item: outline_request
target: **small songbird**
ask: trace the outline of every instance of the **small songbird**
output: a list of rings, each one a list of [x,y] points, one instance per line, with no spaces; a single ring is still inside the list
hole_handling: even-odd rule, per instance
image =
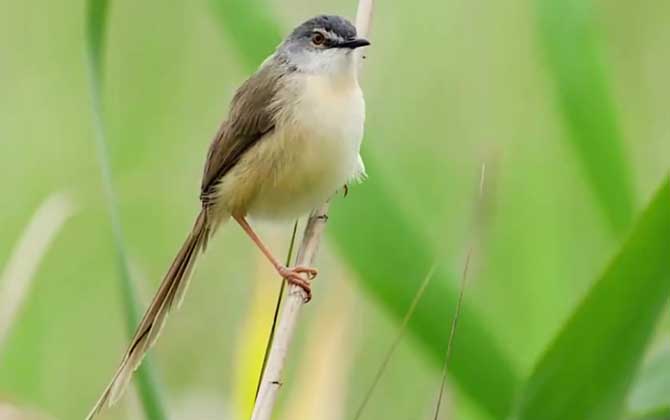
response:
[[[368,41],[357,36],[356,28],[344,17],[323,15],[312,18],[298,26],[239,88],[231,102],[228,118],[220,127],[209,149],[205,165],[200,194],[201,208],[191,232],[180,249],[143,317],[115,375],[86,419],[91,419],[103,408],[112,404],[119,399],[146,352],[155,342],[170,310],[180,304],[197,256],[205,250],[208,240],[221,224],[232,218],[237,222],[284,279],[303,288],[309,298],[310,288],[303,275],[311,279],[318,273],[315,269],[303,266],[285,267],[267,248],[246,220],[247,216],[259,219],[284,220],[295,219],[324,203],[341,187],[366,175],[359,152],[363,133],[365,114],[364,98],[357,79],[358,68],[355,49],[369,45]]]

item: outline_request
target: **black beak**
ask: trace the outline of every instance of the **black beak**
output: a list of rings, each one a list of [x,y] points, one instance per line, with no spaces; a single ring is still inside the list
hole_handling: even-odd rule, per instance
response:
[[[337,44],[337,48],[344,48],[355,49],[361,47],[369,46],[370,42],[366,39],[362,38],[356,38],[358,39],[354,39],[341,42]]]

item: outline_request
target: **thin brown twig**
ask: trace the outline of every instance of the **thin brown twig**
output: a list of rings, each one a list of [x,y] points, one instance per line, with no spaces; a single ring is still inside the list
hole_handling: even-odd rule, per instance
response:
[[[395,338],[384,357],[382,362],[376,373],[370,386],[367,390],[361,403],[354,416],[354,420],[359,420],[371,397],[382,377],[391,359],[403,337],[408,324],[412,317],[425,291],[433,277],[438,264],[435,262],[426,275],[422,283],[418,289],[402,321]]]
[[[406,327],[413,315],[417,306],[423,295],[437,267],[438,263],[437,258],[428,274],[414,296],[413,300],[404,316],[395,338],[376,373],[374,378],[352,420],[359,420],[372,395],[388,365],[396,349],[405,333]],[[486,164],[483,164],[481,168],[479,186],[479,201],[482,202],[484,195],[484,189],[486,174]],[[472,252],[474,246],[470,246],[466,259],[464,276],[466,276]],[[466,285],[462,284],[458,301],[457,313],[460,313],[460,309],[464,287]],[[439,400],[441,401],[443,392],[443,388],[441,388]],[[453,333],[450,333],[450,344],[453,340]],[[438,401],[438,406],[437,411],[439,414],[439,406],[440,402]],[[456,329],[452,327],[452,332]],[[466,281],[463,278],[462,282]]]
[[[435,411],[434,420],[438,420],[439,415],[444,392],[446,387],[448,368],[449,361],[450,361],[455,333],[460,315],[467,278],[467,274],[473,249],[472,245],[468,251],[465,262],[464,269],[462,275],[458,299],[453,320],[452,321],[450,333],[448,341],[446,354],[442,372],[442,378]]]
[[[442,378],[435,409],[433,420],[438,420],[447,381],[449,363],[451,358],[454,340],[456,331],[460,317],[465,289],[467,284],[467,279],[471,257],[473,252],[474,246],[470,245],[467,252],[462,273],[458,298],[448,340],[442,373]],[[482,164],[480,176],[478,201],[481,201],[484,195],[484,191],[486,171],[486,165]]]

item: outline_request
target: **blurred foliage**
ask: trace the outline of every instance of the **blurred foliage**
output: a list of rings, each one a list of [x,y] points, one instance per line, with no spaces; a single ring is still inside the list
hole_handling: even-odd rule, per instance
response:
[[[86,38],[93,123],[95,127],[95,141],[102,178],[102,185],[107,203],[109,218],[116,254],[119,274],[118,278],[120,289],[122,293],[122,308],[125,315],[129,338],[133,336],[142,315],[131,273],[129,260],[122,229],[122,224],[119,213],[116,195],[114,189],[105,129],[101,98],[103,69],[104,65],[105,37],[109,4],[108,0],[88,0],[87,5]],[[147,420],[162,420],[167,418],[160,398],[158,386],[149,359],[143,365],[138,368],[135,380]]]
[[[263,60],[268,56],[283,37],[282,32],[275,19],[269,11],[268,5],[259,0],[210,0],[214,14],[220,22],[223,33],[229,37],[236,49],[237,54],[246,66],[251,69],[258,67]]]
[[[670,238],[670,179],[663,185],[618,255],[600,280],[596,282],[540,361],[522,392],[517,419],[611,419],[620,415],[629,386],[655,328],[656,321],[663,310],[670,292],[670,263],[668,259],[668,242]]]
[[[633,218],[634,196],[628,163],[624,153],[623,137],[609,85],[608,73],[598,29],[595,23],[593,3],[589,0],[538,0],[540,34],[549,65],[549,70],[555,81],[559,107],[565,119],[566,136],[572,143],[587,173],[587,177],[613,229],[620,232],[627,228]]]
[[[618,408],[640,358],[659,345],[670,326],[665,319],[644,347],[665,302],[662,277],[651,285],[653,270],[667,274],[658,254],[640,254],[636,239],[647,234],[658,252],[664,238],[649,225],[664,203],[645,211],[624,248],[617,239],[634,221],[635,195],[647,200],[670,168],[668,54],[670,5],[652,1],[639,4],[560,1],[477,3],[446,3],[433,0],[421,8],[410,2],[379,2],[363,81],[368,115],[363,153],[371,179],[334,201],[327,235],[335,247],[323,247],[314,301],[305,309],[304,330],[327,331],[333,318],[316,317],[325,301],[347,313],[349,344],[341,349],[347,383],[331,384],[348,404],[334,411],[352,414],[424,273],[437,257],[442,266],[410,324],[413,339],[403,343],[366,412],[369,418],[407,419],[428,416],[438,387],[440,359],[447,336],[465,245],[473,238],[477,244],[463,317],[456,337],[447,417],[475,419],[504,419],[520,396],[519,414],[546,418],[532,410],[544,401],[561,413],[560,397],[581,398],[566,418]],[[33,292],[0,355],[0,394],[63,419],[82,417],[113,369],[126,343],[116,284],[115,251],[105,233],[109,224],[97,168],[82,52],[105,39],[103,101],[109,155],[134,278],[150,280],[140,284],[140,295],[149,298],[195,215],[201,166],[210,139],[224,115],[233,90],[297,22],[319,12],[353,15],[355,2],[201,0],[197,2],[110,2],[107,29],[86,26],[83,2],[64,4],[40,1],[4,4],[0,26],[0,166],[13,176],[0,179],[0,188],[8,198],[0,213],[0,261],[8,254],[31,210],[50,190],[73,189],[84,211],[68,225],[47,256]],[[172,317],[154,353],[169,392],[170,411],[190,419],[206,412],[231,412],[231,418],[242,418],[228,403],[239,381],[230,371],[239,359],[232,342],[242,337],[253,287],[276,287],[269,279],[254,279],[248,266],[256,264],[256,251],[232,225],[214,239],[196,275],[183,309]],[[301,401],[291,379],[305,377],[299,358],[319,347],[302,334],[292,354],[284,393],[287,401]],[[330,292],[342,277],[356,279],[365,293],[355,301]],[[489,163],[488,194],[484,208],[476,208],[474,193],[482,161]],[[260,227],[265,236],[284,238],[272,244],[277,253],[285,252],[291,230],[289,226]],[[130,396],[102,418],[140,418]],[[617,370],[596,356],[595,340],[606,336]],[[572,394],[594,377],[611,379],[611,387]],[[643,380],[631,394],[637,402],[647,396]],[[612,255],[619,255],[604,276],[592,283]],[[278,418],[307,411],[289,404]],[[652,402],[644,406],[644,413],[658,413],[663,407]]]
[[[408,218],[398,211],[392,200],[384,191],[379,180],[374,177],[356,189],[356,194],[364,195],[365,200],[346,200],[344,205],[338,206],[331,214],[329,227],[342,255],[357,272],[363,288],[386,306],[390,313],[400,320],[409,307],[417,286],[415,279],[420,278],[436,258],[444,258],[441,254],[434,255],[426,245],[428,241],[417,230]],[[454,380],[495,418],[502,418],[508,413],[519,379],[506,356],[500,349],[475,308],[465,305],[457,343],[454,348],[451,369]],[[441,362],[457,297],[457,285],[451,275],[442,268],[437,271],[409,325],[410,330],[429,347],[437,367]],[[368,158],[367,165],[368,171],[377,172],[377,166]],[[396,280],[391,288],[388,279],[412,279],[407,281]]]
[[[667,392],[670,387],[670,351],[666,350],[655,356],[640,372],[639,378],[629,399],[628,409],[630,418],[651,420],[654,419],[669,418],[670,414],[670,394]]]

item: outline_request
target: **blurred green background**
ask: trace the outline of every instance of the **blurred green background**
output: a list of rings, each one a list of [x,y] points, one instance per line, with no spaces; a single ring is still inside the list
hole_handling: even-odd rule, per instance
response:
[[[334,200],[325,243],[320,254],[314,300],[304,311],[279,404],[278,419],[351,419],[397,331],[400,319],[434,260],[440,266],[362,419],[431,419],[460,274],[468,248],[474,247],[462,321],[456,336],[448,391],[441,419],[559,419],[670,418],[670,325],[664,305],[670,292],[670,199],[666,178],[670,165],[670,54],[670,2],[658,0],[631,2],[564,0],[481,2],[427,0],[422,2],[378,1],[362,82],[368,105],[363,155],[370,179]],[[0,418],[82,419],[111,376],[127,342],[117,261],[95,147],[95,129],[87,64],[86,1],[0,2],[0,268],[9,266],[34,212],[50,195],[62,192],[74,208],[42,258],[24,259],[35,268],[24,303],[0,337]],[[112,172],[132,275],[144,308],[197,213],[201,170],[207,147],[237,86],[293,26],[317,13],[335,13],[354,18],[356,1],[112,0],[109,4],[102,61],[102,110]],[[174,419],[247,419],[279,282],[238,227],[230,224],[213,240],[196,273],[182,309],[173,315],[151,357],[165,410]],[[286,254],[292,226],[258,225],[276,253]],[[134,391],[102,419],[141,419],[143,414]],[[481,164],[487,165],[484,196],[477,198]],[[14,278],[0,275],[0,295]]]

